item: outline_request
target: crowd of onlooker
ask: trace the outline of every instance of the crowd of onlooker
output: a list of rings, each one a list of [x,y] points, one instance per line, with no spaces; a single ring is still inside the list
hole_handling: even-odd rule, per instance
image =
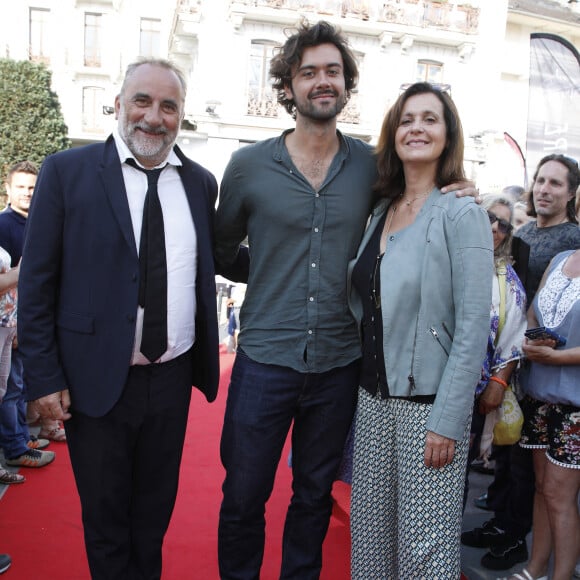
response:
[[[556,153],[545,157],[538,164],[531,190],[510,202],[504,197],[485,199],[493,229],[497,272],[507,266],[507,276],[498,286],[505,285],[503,315],[498,310],[488,346],[491,363],[484,367],[476,395],[472,428],[473,452],[471,458],[495,459],[494,478],[487,492],[476,500],[476,506],[492,511],[494,516],[480,527],[464,532],[460,538],[464,545],[487,550],[480,561],[483,567],[496,571],[508,570],[518,563],[527,562],[525,569],[509,578],[516,580],[547,580],[550,561],[553,557],[552,578],[569,580],[579,559],[580,533],[578,510],[578,491],[580,487],[580,396],[578,390],[580,347],[578,332],[580,320],[580,235],[578,220],[580,210],[580,174],[577,161]],[[513,444],[493,445],[493,424],[507,388],[515,390],[523,412],[523,428],[520,441]],[[562,342],[551,337],[539,340],[524,337],[525,329],[547,327],[565,338]],[[527,210],[522,223],[516,221],[519,206]],[[532,550],[528,553],[526,536],[532,530]]]

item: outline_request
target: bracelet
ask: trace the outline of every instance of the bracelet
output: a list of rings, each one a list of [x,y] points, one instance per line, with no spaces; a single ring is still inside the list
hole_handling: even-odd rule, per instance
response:
[[[504,380],[497,376],[491,376],[489,380],[489,381],[493,381],[501,385],[504,389],[505,390],[507,390],[509,387],[508,383]]]

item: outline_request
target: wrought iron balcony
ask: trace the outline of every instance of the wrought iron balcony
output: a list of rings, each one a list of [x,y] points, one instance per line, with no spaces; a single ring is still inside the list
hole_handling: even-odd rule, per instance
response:
[[[304,13],[313,13],[322,17],[330,15],[346,19],[362,20],[376,24],[384,23],[393,25],[403,25],[421,28],[437,28],[465,34],[475,34],[478,30],[480,9],[472,3],[460,0],[387,0],[380,2],[372,0],[231,0],[231,6],[241,7],[245,6],[252,10],[261,8]]]

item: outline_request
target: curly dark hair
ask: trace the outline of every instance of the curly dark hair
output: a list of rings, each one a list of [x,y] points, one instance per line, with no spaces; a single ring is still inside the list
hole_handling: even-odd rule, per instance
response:
[[[405,184],[403,166],[395,147],[395,137],[406,101],[411,97],[422,94],[429,93],[435,95],[443,105],[447,144],[441,155],[436,178],[436,184],[439,188],[447,184],[466,180],[463,165],[464,137],[461,123],[456,106],[449,95],[429,83],[420,82],[411,85],[400,95],[388,112],[383,122],[376,150],[377,159],[378,179],[375,189],[379,195],[394,198],[404,192]]]
[[[348,45],[348,41],[338,28],[325,21],[321,21],[311,26],[307,22],[303,21],[296,32],[287,38],[283,46],[277,48],[270,65],[269,75],[273,80],[272,86],[277,93],[277,100],[294,119],[296,115],[294,100],[288,98],[285,92],[285,88],[291,85],[294,71],[301,61],[305,49],[325,44],[333,44],[341,52],[345,81],[345,103],[350,98],[351,92],[356,86],[358,79],[358,70],[355,57]]]
[[[566,206],[566,211],[567,219],[573,223],[578,224],[575,209],[575,199],[576,193],[580,185],[580,170],[577,161],[563,154],[550,154],[543,157],[538,164],[533,179],[528,195],[527,204],[527,214],[533,217],[537,217],[533,199],[533,191],[536,180],[541,167],[546,163],[550,161],[555,161],[560,163],[568,169],[568,191],[572,195]]]

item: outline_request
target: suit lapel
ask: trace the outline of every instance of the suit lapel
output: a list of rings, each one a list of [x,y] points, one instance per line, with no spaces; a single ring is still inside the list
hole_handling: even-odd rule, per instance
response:
[[[114,216],[132,253],[137,257],[137,250],[120,161],[113,137],[111,135],[105,143],[102,164],[99,170],[100,178],[103,184],[106,195]],[[209,224],[206,217],[211,214],[211,208],[207,207],[208,203],[207,196],[201,194],[201,184],[191,163],[176,145],[175,150],[183,165],[177,168],[182,181],[196,230],[198,239],[203,240],[210,239]],[[199,250],[203,252],[208,248],[203,248]]]
[[[114,216],[132,253],[137,257],[137,251],[131,218],[124,181],[120,162],[117,150],[112,135],[105,141],[105,146],[102,164],[100,168],[100,178],[103,184],[107,198],[111,207]]]

